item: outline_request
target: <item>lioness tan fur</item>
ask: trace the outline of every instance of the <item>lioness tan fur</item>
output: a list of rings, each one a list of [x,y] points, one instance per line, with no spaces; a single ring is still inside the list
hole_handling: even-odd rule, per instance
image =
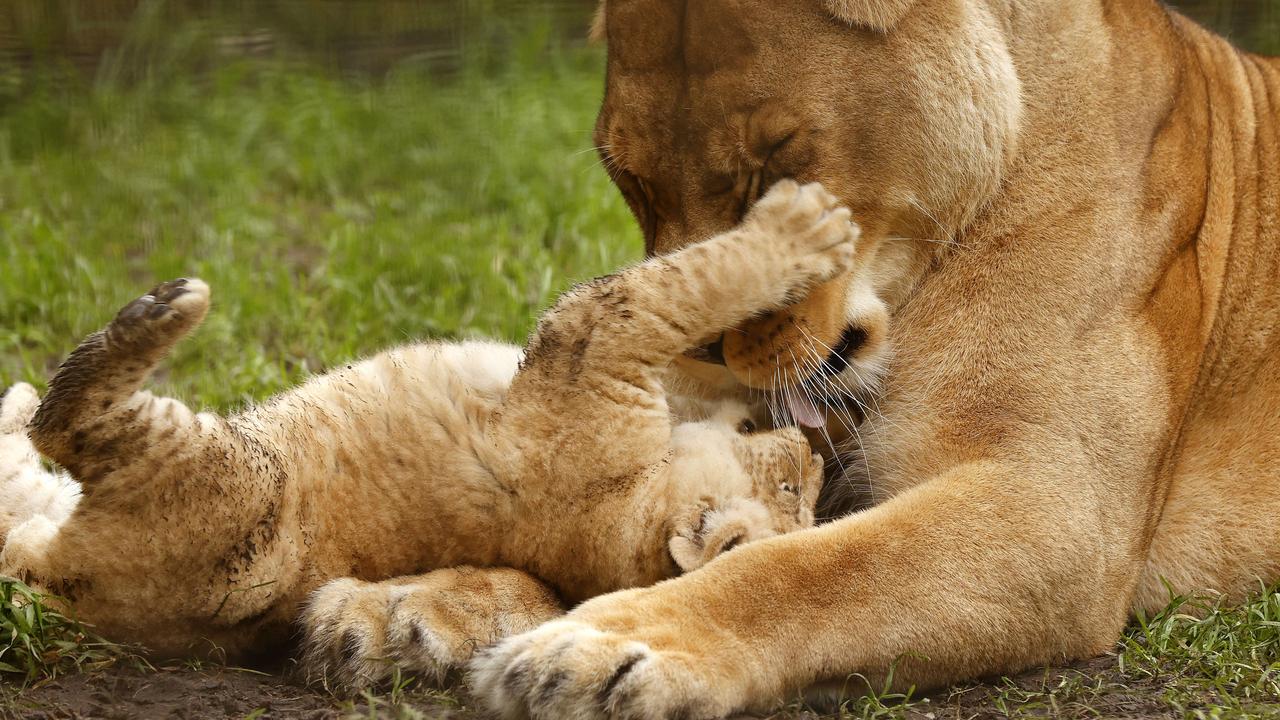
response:
[[[891,357],[884,391],[868,406],[852,473],[875,505],[815,529],[757,543],[668,583],[593,599],[559,620],[503,643],[474,663],[480,695],[508,716],[546,718],[706,718],[776,703],[803,689],[839,688],[856,672],[877,687],[897,659],[895,685],[925,687],[1097,655],[1112,647],[1132,610],[1159,608],[1168,598],[1163,579],[1177,592],[1218,591],[1235,598],[1280,574],[1280,65],[1234,47],[1152,0],[608,0],[597,25],[609,49],[607,90],[597,129],[598,146],[657,254],[728,227],[776,177],[820,181],[852,209],[865,232],[855,268],[796,306],[753,320],[723,340],[729,383],[766,388],[814,374],[801,359],[830,351],[823,364],[835,370],[870,353]],[[832,377],[850,386],[861,382],[855,364]],[[883,304],[859,302],[859,281]],[[858,332],[888,316],[887,331]]]
[[[208,308],[210,290],[199,280],[167,282],[125,307],[105,330],[89,337],[61,366],[29,427],[35,449],[65,467],[85,494],[66,520],[40,510],[7,533],[0,571],[35,582],[73,602],[77,613],[112,638],[140,642],[159,654],[183,654],[204,640],[232,654],[272,648],[302,612],[309,664],[346,682],[377,680],[389,658],[438,673],[467,659],[475,646],[533,627],[568,602],[690,571],[739,543],[813,525],[822,461],[796,428],[754,431],[744,405],[721,405],[709,416],[675,422],[661,380],[674,356],[759,312],[779,307],[851,267],[857,228],[821,187],[783,183],[734,231],[569,291],[542,319],[526,350],[486,343],[410,345],[316,378],[300,388],[233,417],[193,413],[176,400],[151,396],[140,385],[172,346],[200,323]],[[35,394],[20,386],[4,401],[3,421],[11,432],[24,424]],[[10,466],[32,461],[34,454],[11,446]]]

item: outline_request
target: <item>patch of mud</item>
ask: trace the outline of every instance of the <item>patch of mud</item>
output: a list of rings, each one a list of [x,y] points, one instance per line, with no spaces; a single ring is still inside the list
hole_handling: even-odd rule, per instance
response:
[[[336,720],[345,718],[490,720],[489,716],[475,709],[462,691],[409,690],[399,695],[343,699],[292,683],[282,677],[224,668],[165,668],[146,672],[120,667],[92,674],[68,676],[10,697],[0,710],[0,718],[97,720],[174,719]],[[844,712],[821,711],[795,706],[770,714],[745,716],[734,719],[763,718],[770,720],[830,720],[860,718],[901,718],[905,720],[991,720],[1013,718],[1128,718],[1136,720],[1160,720],[1186,717],[1192,708],[1177,709],[1164,698],[1165,685],[1155,680],[1136,681],[1123,676],[1114,657],[1103,657],[1069,667],[1039,670],[1013,678],[966,686],[928,696],[905,707],[846,704]],[[1262,706],[1249,715],[1280,717],[1280,703]],[[1206,698],[1205,713],[1212,717],[1213,698]]]
[[[345,700],[285,681],[282,677],[229,669],[164,668],[154,671],[116,668],[89,675],[70,675],[15,695],[0,712],[0,717],[39,720],[229,719],[236,718],[307,720],[331,720],[350,717],[414,717],[383,698],[374,701],[377,706],[371,710],[368,699]],[[461,703],[445,693],[420,694],[408,692],[400,704],[413,709],[424,717],[469,720],[481,717],[462,708]]]

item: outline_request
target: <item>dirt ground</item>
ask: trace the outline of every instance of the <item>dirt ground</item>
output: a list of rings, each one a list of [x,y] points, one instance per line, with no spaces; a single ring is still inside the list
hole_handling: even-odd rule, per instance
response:
[[[371,698],[341,699],[287,682],[283,677],[233,669],[177,667],[151,671],[117,668],[90,675],[72,675],[13,696],[0,712],[4,718],[120,720],[182,718],[221,718],[323,720],[346,718],[446,718],[452,720],[484,720],[487,716],[476,710],[462,692],[414,691]],[[982,720],[1013,717],[1115,718],[1182,718],[1185,714],[1160,700],[1160,686],[1121,682],[1113,658],[1103,658],[1069,668],[1039,671],[996,684],[981,684],[936,695],[903,708],[863,702],[846,704],[844,713],[827,714],[796,706],[765,716],[771,720],[827,720],[831,718],[904,718],[908,720]]]

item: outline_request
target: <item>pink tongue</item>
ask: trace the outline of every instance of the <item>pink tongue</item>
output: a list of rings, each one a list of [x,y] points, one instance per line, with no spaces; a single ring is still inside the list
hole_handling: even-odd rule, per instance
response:
[[[798,392],[784,392],[787,408],[792,418],[801,426],[811,428],[822,428],[825,424],[825,414],[806,394]]]

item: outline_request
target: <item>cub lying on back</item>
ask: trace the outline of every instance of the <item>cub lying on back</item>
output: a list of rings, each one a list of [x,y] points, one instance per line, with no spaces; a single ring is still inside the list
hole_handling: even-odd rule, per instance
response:
[[[474,643],[525,629],[561,611],[555,596],[518,569],[541,579],[568,601],[661,579],[699,566],[736,543],[810,526],[821,480],[821,462],[796,428],[751,433],[745,408],[725,407],[707,418],[674,420],[660,379],[673,358],[757,313],[778,307],[850,267],[856,228],[820,187],[781,183],[731,232],[570,290],[543,316],[525,351],[493,343],[426,344],[401,347],[322,376],[237,416],[196,415],[174,399],[154,397],[138,388],[173,345],[202,321],[208,307],[209,289],[197,279],[167,282],[126,306],[106,329],[89,337],[61,366],[29,427],[36,450],[63,466],[83,487],[83,499],[64,522],[37,514],[10,531],[0,559],[0,572],[28,579],[73,601],[79,615],[109,635],[168,654],[190,652],[196,640],[207,640],[235,655],[270,646],[289,631],[309,594],[324,585],[304,613],[309,659],[374,676],[357,658],[427,652],[438,666],[464,660]],[[399,626],[389,603],[419,610]],[[445,571],[403,576],[457,566],[483,566],[491,570]],[[360,611],[359,604],[372,597],[383,611]],[[372,595],[365,581],[384,581]],[[24,389],[9,399],[35,396]]]

